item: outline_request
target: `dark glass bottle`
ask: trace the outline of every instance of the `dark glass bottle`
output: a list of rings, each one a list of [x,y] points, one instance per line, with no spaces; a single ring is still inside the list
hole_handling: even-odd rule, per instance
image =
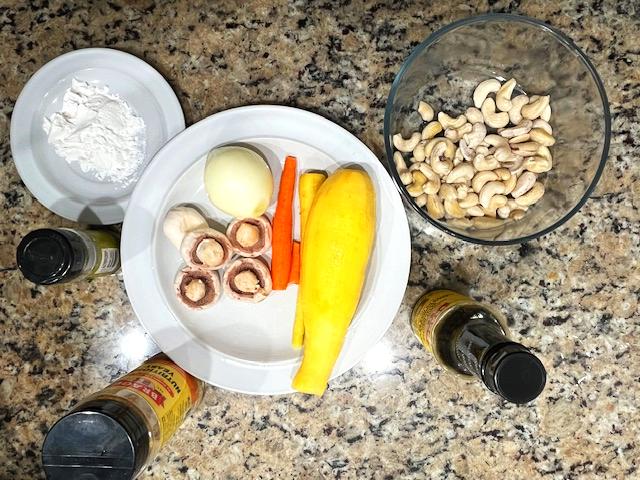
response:
[[[47,229],[35,230],[27,234],[20,243],[17,249],[17,263],[20,270],[27,279],[37,284],[45,285],[63,283],[114,274],[120,269],[120,261],[119,238],[115,232],[103,230],[79,230],[64,228]]]
[[[543,390],[546,380],[546,372],[540,360],[522,345],[510,339],[508,330],[503,317],[493,309],[454,292],[446,290],[437,290],[426,294],[417,302],[412,314],[411,322],[414,332],[423,344],[446,369],[465,376],[476,376],[493,392],[514,403],[526,403],[536,398]]]

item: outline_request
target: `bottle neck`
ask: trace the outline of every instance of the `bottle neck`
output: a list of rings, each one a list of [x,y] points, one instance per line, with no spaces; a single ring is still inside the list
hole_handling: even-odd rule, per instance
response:
[[[510,339],[506,336],[503,330],[497,322],[490,322],[485,318],[470,319],[460,330],[459,334],[455,340],[455,354],[459,364],[468,374],[474,375],[483,380],[483,360],[488,352],[498,346],[503,344],[512,343]]]

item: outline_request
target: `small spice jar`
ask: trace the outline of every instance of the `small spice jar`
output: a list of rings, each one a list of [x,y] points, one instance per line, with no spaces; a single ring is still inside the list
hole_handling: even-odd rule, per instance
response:
[[[64,228],[51,229],[47,228],[32,231],[23,238],[17,249],[17,264],[24,276],[33,283],[45,285],[64,283],[113,274],[117,273],[120,268],[119,236],[114,232],[103,230],[79,230]]]
[[[203,395],[203,383],[179,367],[164,354],[158,354],[102,390],[81,401],[74,409],[55,423],[46,436],[42,451],[43,466],[48,480],[90,479],[95,480],[129,480],[135,478],[158,453],[180,426],[186,417],[201,403]]]

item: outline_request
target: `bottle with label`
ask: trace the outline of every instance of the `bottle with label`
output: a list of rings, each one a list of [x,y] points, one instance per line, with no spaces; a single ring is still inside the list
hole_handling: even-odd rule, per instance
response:
[[[127,480],[135,478],[156,455],[176,431],[183,421],[201,402],[203,395],[203,383],[180,368],[164,354],[158,354],[148,360],[139,367],[102,390],[85,399],[52,427],[45,438],[42,454],[43,465],[48,480],[92,479],[97,480]]]
[[[493,392],[514,403],[526,403],[536,398],[543,390],[546,380],[546,371],[540,360],[525,347],[511,339],[504,317],[492,308],[481,304],[469,298],[449,290],[436,290],[425,294],[415,305],[411,318],[412,329],[421,342],[445,369],[466,376],[476,376]]]
[[[37,284],[47,285],[63,283],[114,274],[120,270],[120,261],[119,238],[115,232],[104,230],[79,230],[64,228],[47,229],[35,230],[27,234],[20,243],[17,249],[17,265],[27,279]]]

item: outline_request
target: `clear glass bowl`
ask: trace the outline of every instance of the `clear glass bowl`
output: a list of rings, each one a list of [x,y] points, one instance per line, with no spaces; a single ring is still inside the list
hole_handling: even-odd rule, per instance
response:
[[[385,111],[384,128],[386,154],[391,174],[402,195],[417,212],[436,227],[460,239],[480,244],[499,245],[525,242],[550,232],[568,220],[586,201],[597,183],[606,162],[610,140],[610,115],[605,89],[594,67],[582,51],[563,33],[535,19],[507,14],[489,14],[457,21],[435,32],[414,50],[404,63],[393,83]],[[456,117],[473,104],[472,95],[478,83],[492,77],[503,80],[515,77],[519,84],[514,94],[522,93],[551,95],[552,112],[551,122],[557,142],[551,149],[553,156],[553,169],[539,177],[545,186],[545,196],[527,211],[522,219],[486,230],[456,228],[430,217],[424,208],[418,207],[401,182],[393,161],[392,135],[401,133],[406,137],[422,128],[423,122],[416,110],[420,99],[428,102],[436,112],[444,111]]]

